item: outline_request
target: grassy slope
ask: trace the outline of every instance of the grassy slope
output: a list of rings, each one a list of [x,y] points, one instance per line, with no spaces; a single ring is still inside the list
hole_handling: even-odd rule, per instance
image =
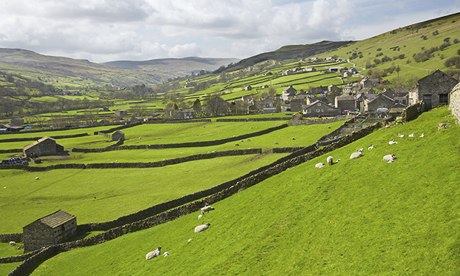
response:
[[[77,216],[79,223],[110,220],[145,208],[223,183],[274,161],[284,155],[278,154],[271,154],[259,156],[252,155],[227,157],[190,162],[161,168],[139,169],[73,170],[58,170],[43,172],[29,172],[13,170],[0,170],[0,218],[3,218],[0,225],[0,233],[20,232],[22,227],[36,219],[59,209],[63,209]],[[34,180],[37,175],[40,179]]]
[[[364,57],[350,60],[359,67],[364,67],[369,60],[372,64],[378,53],[382,53],[385,55],[378,57],[381,58],[386,55],[391,58],[401,54],[405,54],[405,58],[395,60],[378,65],[377,68],[382,70],[391,66],[399,65],[401,70],[399,75],[401,79],[419,78],[437,69],[445,70],[444,61],[450,57],[455,56],[460,48],[460,44],[453,44],[454,39],[460,40],[460,12],[451,16],[435,20],[434,22],[422,23],[413,25],[399,29],[393,34],[389,32],[364,40],[349,45],[327,53],[318,56],[325,57],[335,55],[345,58],[349,58],[353,51],[362,53]],[[433,47],[440,46],[446,37],[450,37],[451,46],[442,51],[435,52],[435,56],[428,61],[416,63],[411,55],[422,51],[422,46],[426,49]],[[397,79],[397,73],[395,72],[387,79]],[[400,50],[396,51],[389,49],[396,46],[400,46]],[[440,33],[437,35],[432,35],[436,29]],[[422,35],[426,35],[428,39],[423,41]],[[439,56],[444,54],[444,59]],[[378,51],[379,47],[382,51]]]
[[[153,271],[170,275],[237,274],[251,275],[304,274],[412,274],[453,275],[458,273],[460,256],[459,247],[459,195],[458,184],[460,180],[460,126],[451,125],[447,130],[437,131],[438,122],[452,121],[445,107],[422,115],[418,120],[404,125],[380,130],[331,154],[336,157],[341,157],[343,162],[320,170],[313,168],[316,162],[325,161],[325,155],[316,159],[286,171],[215,205],[216,209],[199,222],[194,213],[153,228],[128,235],[100,245],[76,250],[61,254],[40,266],[33,275],[111,274],[144,275]],[[170,252],[170,257],[144,261],[144,254],[159,245]],[[399,144],[391,147],[386,143],[400,132],[405,134],[425,132],[426,138],[399,139]],[[374,151],[367,151],[362,159],[348,160],[349,153],[371,144],[377,146]],[[193,234],[193,227],[204,222],[212,223],[211,229],[203,233]],[[390,165],[382,161],[382,155],[393,152],[398,155],[398,160]],[[192,243],[187,243],[188,238],[193,238]]]

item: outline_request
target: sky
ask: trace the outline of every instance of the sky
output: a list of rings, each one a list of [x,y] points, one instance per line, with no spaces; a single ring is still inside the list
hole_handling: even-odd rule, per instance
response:
[[[144,60],[160,58],[198,56],[203,57],[244,58],[263,52],[275,50],[284,45],[313,43],[324,40],[361,40],[400,27],[449,14],[460,12],[460,0],[379,0],[177,0],[0,0],[0,48],[22,48],[48,55],[63,56],[101,62],[116,60]]]

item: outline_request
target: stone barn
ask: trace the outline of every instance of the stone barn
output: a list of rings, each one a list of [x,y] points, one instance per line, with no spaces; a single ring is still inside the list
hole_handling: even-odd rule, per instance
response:
[[[302,111],[304,117],[332,117],[340,115],[341,111],[325,102],[320,100],[317,100],[309,105],[305,106]]]
[[[53,245],[67,241],[76,234],[77,226],[76,217],[62,210],[53,213],[39,219],[23,227],[23,238],[25,251],[33,251],[48,246]]]
[[[64,147],[56,143],[56,140],[52,138],[48,137],[43,137],[35,142],[25,147],[24,146],[23,152],[25,156],[39,156],[54,155],[63,154],[64,152]]]
[[[125,134],[121,131],[118,130],[114,132],[111,136],[112,141],[126,140],[125,139]]]
[[[449,95],[451,91],[455,86],[459,82],[440,70],[436,70],[436,71],[425,77],[417,81],[417,85],[415,89],[409,92],[409,104],[411,105],[421,101],[423,101],[424,105],[424,109],[427,110],[440,105],[449,103]]]

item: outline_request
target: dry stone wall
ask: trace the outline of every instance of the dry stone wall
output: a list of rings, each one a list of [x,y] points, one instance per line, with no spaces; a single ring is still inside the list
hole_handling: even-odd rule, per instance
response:
[[[453,89],[450,94],[450,100],[449,109],[451,110],[452,114],[456,119],[459,124],[460,124],[460,84],[459,82]]]

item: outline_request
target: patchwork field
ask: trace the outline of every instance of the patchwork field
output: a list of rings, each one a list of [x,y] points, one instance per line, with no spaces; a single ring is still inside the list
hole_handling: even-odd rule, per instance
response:
[[[377,131],[329,154],[342,160],[338,164],[320,169],[313,167],[316,162],[325,162],[326,156],[319,157],[286,171],[214,205],[216,209],[197,221],[197,213],[145,230],[123,236],[117,239],[95,246],[73,250],[59,255],[45,262],[35,271],[33,275],[114,274],[144,275],[153,272],[171,275],[198,274],[293,274],[367,274],[412,274],[455,275],[458,271],[460,226],[458,216],[460,197],[458,186],[460,175],[460,128],[454,122],[446,108],[440,108],[424,114],[416,121]],[[161,257],[145,262],[145,253],[158,246],[170,253],[169,257]],[[363,157],[352,161],[347,157],[361,147],[366,148],[372,144],[376,147],[373,151],[365,150]],[[193,234],[193,226],[207,222],[211,223],[210,229],[202,233]],[[389,164],[381,160],[382,156],[390,153],[397,154],[397,161]],[[449,122],[449,128],[442,130],[436,129],[440,122]],[[387,144],[391,138],[399,143],[392,146]],[[415,133],[415,138],[407,138],[408,133]],[[398,133],[406,134],[404,138],[397,138]],[[420,138],[422,132],[426,137]]]

